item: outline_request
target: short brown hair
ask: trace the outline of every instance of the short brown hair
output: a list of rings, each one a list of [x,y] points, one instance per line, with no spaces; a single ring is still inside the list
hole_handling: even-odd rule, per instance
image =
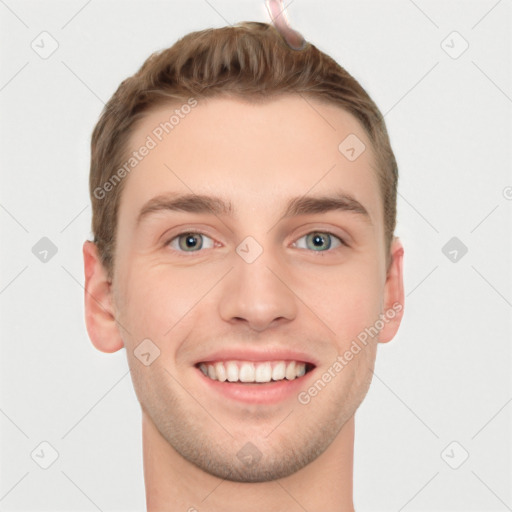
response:
[[[187,34],[168,49],[153,53],[144,63],[137,73],[123,81],[105,107],[93,132],[91,144],[90,193],[92,205],[92,230],[101,260],[110,278],[112,277],[118,209],[124,180],[112,188],[107,197],[98,197],[98,192],[118,171],[130,149],[128,145],[136,123],[156,107],[169,102],[220,96],[237,97],[254,101],[264,101],[281,94],[297,94],[340,107],[354,115],[364,128],[372,143],[377,165],[377,172],[383,201],[386,254],[388,259],[396,222],[396,203],[398,170],[382,114],[358,81],[330,57],[308,42],[302,50],[292,50],[273,25],[257,22],[242,22],[235,26],[204,30]]]

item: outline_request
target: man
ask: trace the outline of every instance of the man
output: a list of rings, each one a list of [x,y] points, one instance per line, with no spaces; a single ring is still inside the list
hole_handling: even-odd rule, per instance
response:
[[[300,52],[289,48],[273,26],[248,21],[237,26],[188,34],[169,49],[151,56],[134,76],[124,81],[106,106],[93,134],[90,178],[94,242],[84,242],[86,324],[91,341],[100,351],[113,352],[125,347],[135,390],[142,409],[143,447],[147,508],[151,511],[352,511],[354,414],[369,389],[378,344],[393,339],[403,315],[402,246],[395,236],[397,169],[382,116],[359,83],[329,57],[309,43]]]

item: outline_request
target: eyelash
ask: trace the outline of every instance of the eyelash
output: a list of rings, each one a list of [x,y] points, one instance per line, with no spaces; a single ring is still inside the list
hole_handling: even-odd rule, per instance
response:
[[[309,252],[318,253],[316,254],[322,255],[325,253],[332,253],[333,251],[342,247],[349,247],[349,245],[340,237],[329,231],[313,230],[303,235],[297,239],[294,243],[295,245],[297,241],[310,235],[316,233],[329,236],[339,240],[340,244],[339,246],[322,251],[309,250]],[[200,235],[211,239],[215,243],[212,237],[200,231],[183,231],[183,232],[176,234],[165,243],[165,247],[168,247],[174,241],[185,235]],[[172,248],[179,256],[188,257],[187,255],[197,253],[203,252],[202,250],[194,251],[184,251]],[[300,250],[304,250],[308,251],[308,249],[299,248]]]

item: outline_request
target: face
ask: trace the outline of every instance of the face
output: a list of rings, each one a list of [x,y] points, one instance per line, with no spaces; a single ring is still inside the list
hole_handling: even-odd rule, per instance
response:
[[[113,303],[138,399],[160,433],[180,455],[203,470],[224,479],[250,482],[267,481],[287,476],[306,466],[326,450],[363,400],[370,384],[379,336],[391,339],[398,325],[385,325],[379,334],[367,338],[349,360],[345,355],[358,337],[387,313],[398,279],[386,275],[382,205],[370,142],[356,119],[339,108],[296,96],[285,96],[256,106],[239,100],[216,98],[200,102],[166,135],[154,130],[167,120],[177,106],[162,107],[147,116],[132,135],[131,146],[134,150],[146,144],[149,136],[157,143],[127,176],[120,202],[113,284]],[[366,150],[351,162],[337,147],[352,133],[366,145]],[[139,361],[136,348],[145,340],[146,363]],[[178,200],[181,195],[192,195],[194,200]]]

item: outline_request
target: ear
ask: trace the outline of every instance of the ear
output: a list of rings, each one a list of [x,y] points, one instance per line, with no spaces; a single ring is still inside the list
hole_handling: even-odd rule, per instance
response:
[[[404,306],[403,267],[403,259],[404,249],[399,239],[394,236],[390,249],[390,262],[388,267],[386,281],[384,290],[383,309],[383,317],[384,326],[381,330],[379,336],[379,342],[384,343],[388,342],[393,339],[397,332],[403,316]]]
[[[95,347],[102,352],[111,353],[120,350],[124,345],[115,318],[115,313],[112,302],[112,292],[111,283],[107,277],[107,273],[100,260],[96,244],[90,241],[86,241],[83,246],[83,250],[85,281],[85,291],[84,295],[85,305],[85,319],[87,331],[90,339]]]

